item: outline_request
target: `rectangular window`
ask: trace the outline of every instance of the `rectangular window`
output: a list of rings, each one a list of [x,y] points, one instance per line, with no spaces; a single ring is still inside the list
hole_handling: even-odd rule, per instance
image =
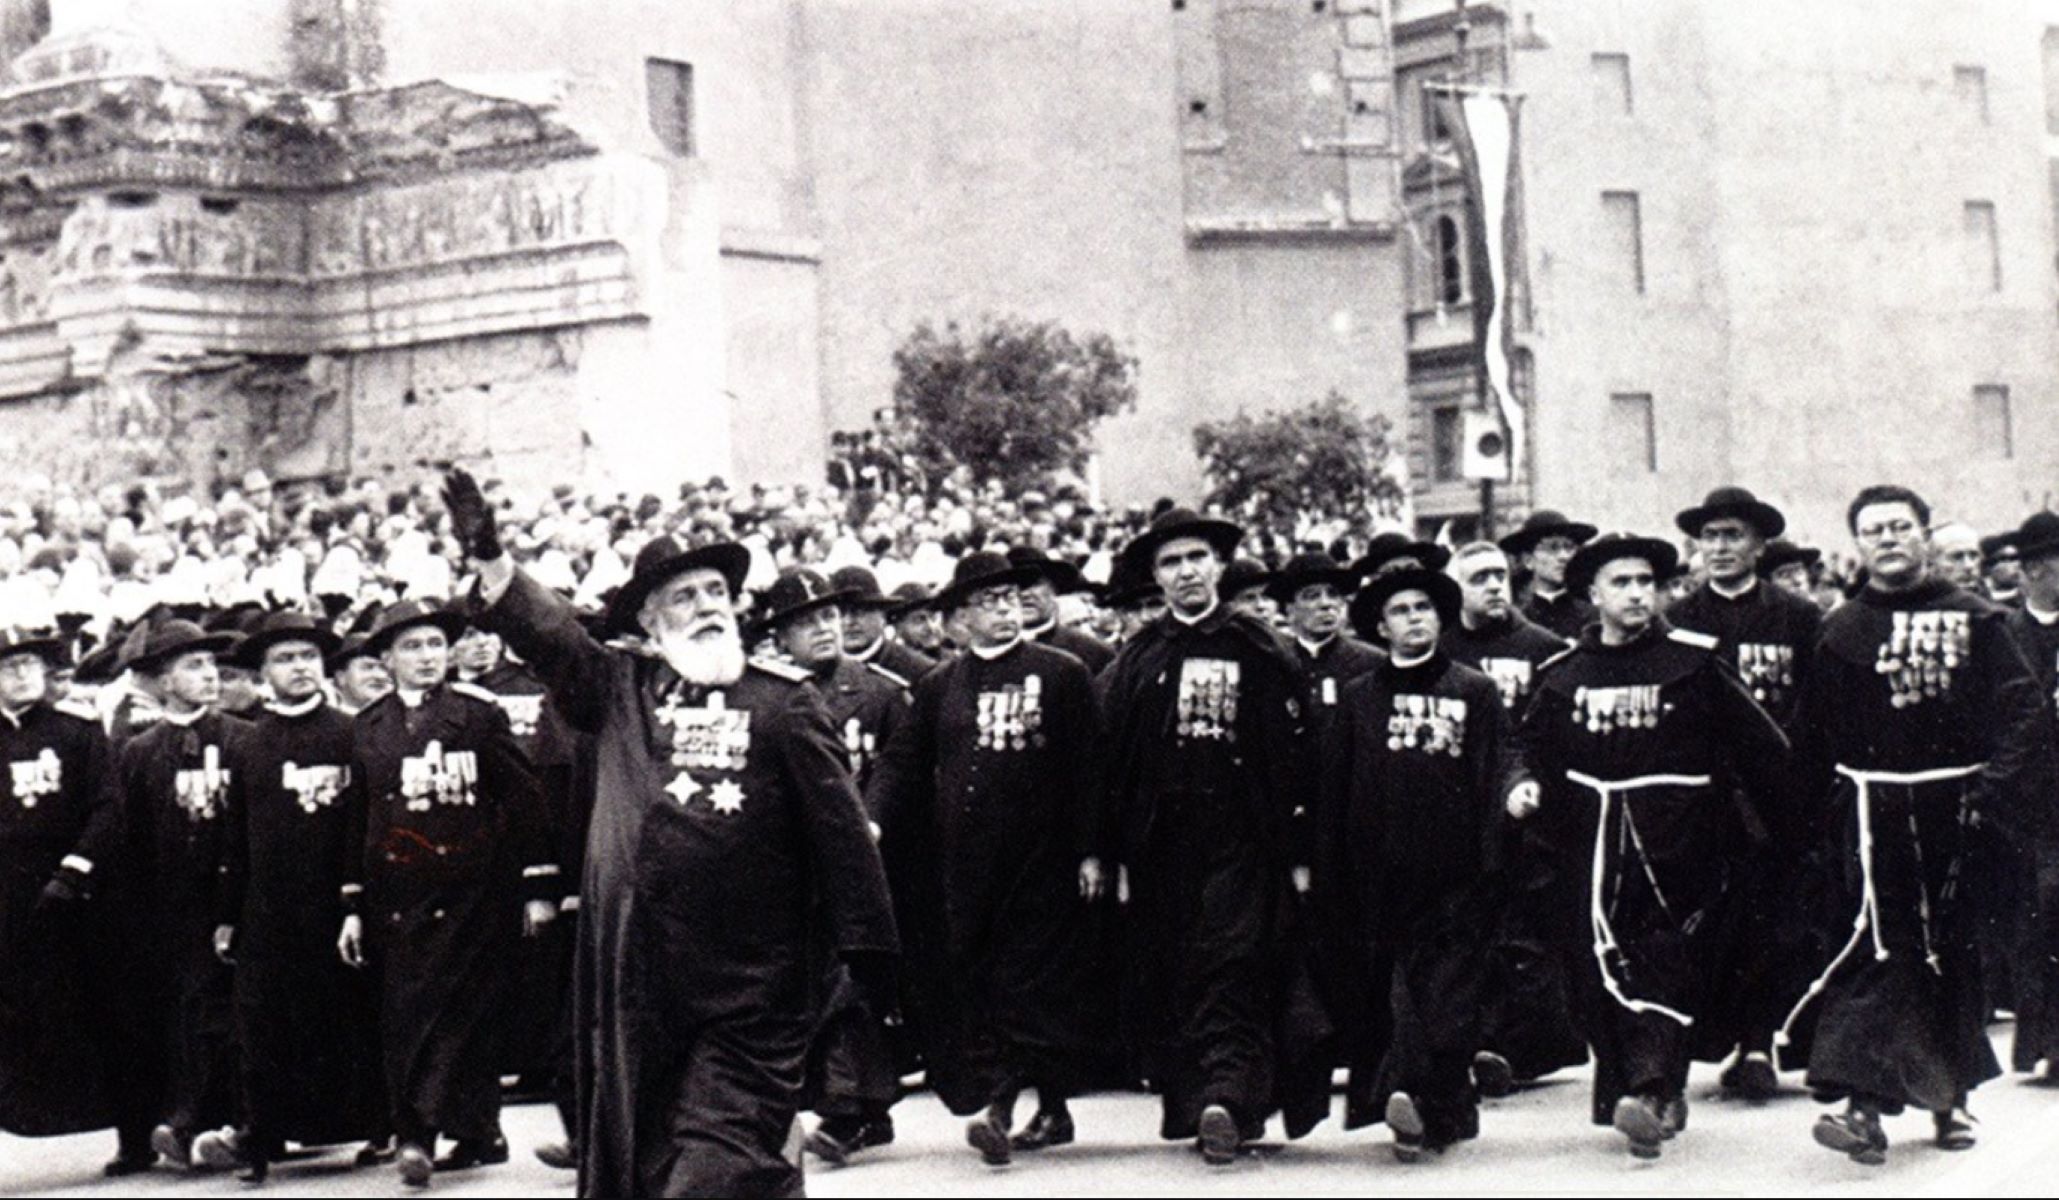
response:
[[[1964,234],[1966,255],[1967,277],[1976,288],[1993,292],[2002,292],[2003,283],[1998,224],[1995,205],[1988,201],[1967,201],[1964,205]]]
[[[1435,89],[1441,85],[1439,81],[1425,80],[1420,92],[1423,117],[1423,133],[1425,144],[1433,148],[1445,146],[1453,139],[1444,105],[1449,96]]]
[[[1456,404],[1439,406],[1432,410],[1431,445],[1431,473],[1433,482],[1440,483],[1458,482],[1463,479],[1463,450],[1464,428],[1463,412]]]
[[[1598,111],[1608,114],[1634,115],[1634,104],[1629,55],[1620,53],[1596,53],[1591,56]]]
[[[651,127],[662,145],[673,154],[683,157],[693,157],[696,153],[694,114],[694,79],[692,63],[649,57],[646,61],[647,100]]]
[[[1960,65],[1954,67],[1954,95],[1968,112],[1982,124],[1988,124],[1990,120],[1988,97],[1988,82],[1986,69],[1980,66]]]
[[[1655,473],[1658,469],[1654,407],[1652,394],[1646,393],[1618,393],[1611,396],[1609,436],[1606,443],[1615,449],[1615,462],[1621,470]]]
[[[1976,385],[1973,391],[1976,444],[1976,452],[1985,457],[2013,458],[2013,421],[2009,389],[2005,384]]]
[[[1615,276],[1626,289],[1642,294],[1645,290],[1645,268],[1642,241],[1640,198],[1637,192],[1609,191],[1602,194],[1602,203],[1606,227],[1605,248]]]

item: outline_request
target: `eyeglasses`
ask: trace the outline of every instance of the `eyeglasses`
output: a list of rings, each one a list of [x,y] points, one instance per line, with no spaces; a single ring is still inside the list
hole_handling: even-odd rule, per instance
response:
[[[1919,532],[1921,527],[1915,522],[1904,519],[1884,524],[1863,526],[1856,530],[1855,536],[1859,542],[1870,544],[1877,544],[1890,539],[1899,541],[1907,539]]]
[[[990,590],[970,597],[970,605],[986,613],[999,613],[1019,608],[1023,598],[1018,590]]]

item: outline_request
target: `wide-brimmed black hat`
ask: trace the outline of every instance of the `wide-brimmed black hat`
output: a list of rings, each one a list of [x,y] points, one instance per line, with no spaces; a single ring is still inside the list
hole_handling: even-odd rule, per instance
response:
[[[760,595],[760,603],[763,611],[756,616],[753,625],[758,632],[769,632],[785,622],[822,608],[844,605],[853,593],[834,589],[829,580],[816,570],[804,567],[784,569]]]
[[[1120,554],[1121,559],[1138,562],[1149,576],[1156,552],[1167,543],[1184,538],[1198,538],[1211,546],[1225,563],[1230,562],[1243,538],[1243,529],[1228,521],[1202,516],[1188,509],[1172,508],[1156,517],[1147,529],[1124,546]]]
[[[1565,582],[1569,591],[1579,594],[1591,585],[1598,572],[1609,563],[1626,558],[1643,559],[1650,565],[1657,580],[1662,582],[1671,577],[1679,565],[1680,557],[1676,548],[1666,540],[1619,532],[1611,532],[1596,538],[1580,548],[1568,563]]]
[[[1990,567],[2002,561],[2020,560],[2021,554],[2018,545],[2018,530],[2010,530],[1980,538],[1980,544],[1984,566]]]
[[[462,634],[468,623],[462,615],[449,609],[437,601],[423,599],[404,601],[385,609],[365,640],[365,650],[374,655],[383,654],[401,633],[414,627],[429,626],[442,630],[450,642],[455,642]]]
[[[1056,594],[1060,596],[1093,592],[1093,588],[1076,565],[1061,559],[1057,559],[1034,547],[1020,546],[1009,548],[1006,557],[1014,566],[1034,568],[1044,581],[1051,584]]]
[[[1269,588],[1276,576],[1257,560],[1249,558],[1238,558],[1230,561],[1225,567],[1219,579],[1217,588],[1218,596],[1224,600],[1233,600],[1238,596],[1254,588]],[[1151,572],[1144,571],[1139,573],[1148,578]]]
[[[1539,510],[1530,514],[1518,529],[1500,540],[1499,545],[1507,553],[1513,556],[1526,554],[1532,551],[1538,543],[1548,537],[1565,536],[1577,543],[1584,543],[1595,537],[1598,531],[1595,526],[1570,520],[1562,513],[1555,510]]]
[[[849,566],[836,571],[829,577],[831,585],[838,591],[850,593],[846,603],[849,608],[885,610],[894,607],[896,602],[882,593],[875,574],[871,569],[861,566]]]
[[[237,639],[236,635],[225,633],[210,633],[195,622],[182,619],[172,619],[146,628],[141,644],[129,655],[128,668],[148,674],[183,654],[204,651],[220,654],[233,647]]]
[[[888,597],[895,602],[893,608],[887,610],[887,619],[897,622],[907,617],[932,608],[933,591],[922,583],[910,582],[898,586]]]
[[[1292,603],[1302,588],[1328,583],[1347,598],[1357,586],[1360,578],[1357,573],[1323,553],[1306,553],[1294,557],[1279,571],[1273,574],[1267,586],[1269,595],[1283,605]]]
[[[0,628],[0,659],[24,653],[37,654],[53,667],[69,665],[66,641],[52,634],[13,628]]]
[[[1459,619],[1462,605],[1462,593],[1459,585],[1440,569],[1423,567],[1401,567],[1378,574],[1368,581],[1353,599],[1350,612],[1351,623],[1361,637],[1376,638],[1384,605],[1394,596],[1404,591],[1417,590],[1427,594],[1438,612],[1440,622],[1447,628]]]
[[[1408,559],[1430,570],[1443,570],[1452,557],[1448,548],[1429,541],[1415,540],[1397,532],[1379,534],[1369,543],[1367,552],[1349,566],[1351,571],[1359,580],[1368,579],[1399,563],[1406,567]]]
[[[1777,508],[1760,500],[1746,488],[1726,485],[1709,492],[1701,505],[1682,510],[1676,517],[1676,526],[1690,537],[1700,537],[1703,527],[1711,520],[1726,517],[1739,518],[1757,529],[1762,537],[1769,540],[1779,537],[1786,529],[1786,518]]]
[[[327,657],[325,665],[330,673],[334,674],[339,672],[353,661],[363,657],[378,658],[377,654],[368,648],[366,635],[354,634],[343,638],[335,650]]]
[[[1770,576],[1785,566],[1799,564],[1812,568],[1821,561],[1822,555],[1819,550],[1802,546],[1790,541],[1780,539],[1769,543],[1760,557],[1757,570],[1761,575]]]
[[[645,600],[662,584],[686,571],[700,569],[713,570],[725,577],[732,599],[740,598],[750,569],[750,551],[740,544],[724,542],[688,549],[670,537],[661,535],[642,546],[635,559],[630,579],[622,585],[610,602],[607,611],[606,628],[613,634],[636,631],[636,622]]]
[[[974,592],[987,588],[1007,586],[1027,586],[1049,577],[1038,566],[1021,564],[1011,561],[1011,557],[989,551],[980,551],[965,556],[956,565],[951,582],[937,593],[931,605],[941,612],[950,612],[963,605]]]
[[[2059,515],[2048,511],[2041,511],[2031,515],[2012,536],[2012,542],[2022,560],[2029,560],[2059,556]]]
[[[73,678],[78,683],[92,685],[111,683],[120,674],[119,658],[121,647],[119,640],[111,640],[100,645],[82,657],[74,671]]]
[[[270,647],[283,642],[296,641],[313,644],[325,662],[336,652],[342,640],[307,613],[288,611],[268,615],[237,645],[234,655],[235,664],[250,669],[262,667],[265,654]]]

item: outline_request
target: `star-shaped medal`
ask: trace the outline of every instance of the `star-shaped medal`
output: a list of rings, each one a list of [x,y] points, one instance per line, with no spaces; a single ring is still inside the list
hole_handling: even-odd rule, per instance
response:
[[[688,773],[682,770],[665,789],[684,807],[692,797],[701,790],[701,785]]]
[[[726,815],[740,814],[745,797],[742,787],[733,780],[726,780],[714,786],[710,793],[710,803],[715,812]]]

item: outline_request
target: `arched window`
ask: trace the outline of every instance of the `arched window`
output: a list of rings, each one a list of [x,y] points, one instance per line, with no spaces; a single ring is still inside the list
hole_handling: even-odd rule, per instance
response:
[[[1447,306],[1460,304],[1465,297],[1464,275],[1459,226],[1453,217],[1446,215],[1436,218],[1434,245],[1436,257],[1436,296],[1439,303]]]

